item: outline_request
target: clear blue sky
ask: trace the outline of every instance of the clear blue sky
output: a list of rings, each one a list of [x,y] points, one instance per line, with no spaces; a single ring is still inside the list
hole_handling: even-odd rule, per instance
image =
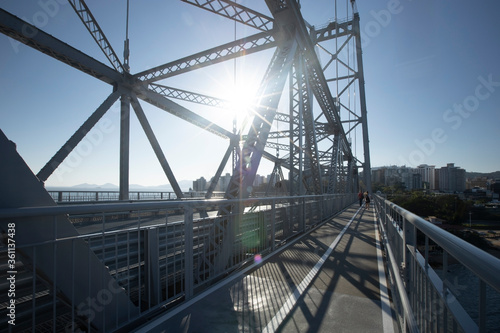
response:
[[[360,1],[356,3],[361,18],[371,157],[372,166],[429,164],[439,167],[452,162],[468,171],[489,172],[500,170],[500,65],[500,44],[498,40],[500,3],[493,0],[470,1],[394,0]],[[43,166],[111,92],[110,86],[17,42],[0,35],[0,129],[17,144],[18,151],[35,173]],[[131,1],[130,26],[131,72],[135,73],[234,40],[234,23],[179,1]],[[143,107],[177,179],[209,178],[214,174],[227,146],[227,142],[143,102]],[[84,183],[118,183],[119,103],[116,103],[60,170],[47,180],[47,186],[68,186]],[[106,59],[69,5],[59,0],[43,0],[30,2],[2,1],[0,7],[40,27],[61,40],[107,64]],[[131,184],[158,185],[168,182],[134,115],[131,136],[131,171],[130,180]],[[226,98],[233,80],[233,61],[164,82],[177,87]],[[125,34],[125,1],[89,1],[88,5],[117,53],[121,58]],[[237,61],[238,85],[259,83],[272,53],[268,51]],[[334,17],[334,0],[302,0],[303,15],[309,23],[320,26]],[[183,104],[229,129],[233,115],[223,111]],[[263,1],[238,0],[238,2],[269,15]],[[237,26],[237,37],[257,33],[253,29]],[[264,161],[259,172],[266,175],[271,169]],[[337,5],[343,9],[349,1],[339,0]],[[363,161],[362,148],[355,147],[358,156]],[[357,142],[362,139],[358,131]]]

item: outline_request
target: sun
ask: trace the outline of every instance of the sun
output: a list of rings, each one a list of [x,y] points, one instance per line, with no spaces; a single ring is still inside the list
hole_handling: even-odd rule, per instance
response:
[[[225,112],[221,116],[226,119],[221,119],[226,122],[231,121],[231,123],[236,122],[237,130],[241,132],[252,117],[253,117],[257,98],[258,85],[253,82],[246,82],[248,83],[235,84],[233,83],[227,84],[221,93],[222,98],[227,102],[224,105]]]
[[[236,85],[231,85],[227,90],[226,99],[228,102],[228,107],[230,111],[236,115],[241,116],[245,116],[249,114],[255,106],[256,90],[256,86],[249,84],[238,84]]]
[[[255,114],[261,82],[261,70],[254,67],[250,68],[245,64],[240,64],[236,67],[228,68],[221,75],[215,76],[210,76],[213,81],[212,91],[212,95],[218,97],[221,102],[218,106],[219,113],[216,116],[216,120],[226,128],[235,128],[237,132],[243,133],[251,122]]]

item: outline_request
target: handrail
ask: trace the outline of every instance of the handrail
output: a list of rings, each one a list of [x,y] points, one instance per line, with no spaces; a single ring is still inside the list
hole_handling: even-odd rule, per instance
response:
[[[438,227],[405,209],[389,201],[384,199],[384,203],[388,205],[408,221],[434,241],[435,243],[446,251],[467,268],[479,276],[479,278],[495,289],[500,292],[500,259],[499,259],[467,242],[452,234]]]
[[[406,292],[400,293],[401,301],[405,315],[406,320],[406,324],[410,333],[418,333],[418,326],[414,314],[413,314],[408,296]],[[380,223],[382,237],[384,246],[388,255],[390,264],[393,272],[399,272],[399,268],[391,247],[389,240],[387,239],[387,235],[383,223]],[[405,290],[404,283],[402,277],[398,274],[393,274],[394,279],[398,290]]]
[[[189,200],[161,201],[139,202],[138,201],[130,202],[129,201],[116,203],[76,204],[72,205],[56,206],[24,207],[0,209],[0,218],[26,217],[39,216],[48,216],[64,214],[83,214],[99,212],[133,211],[139,210],[152,209],[178,208],[182,206],[197,206],[227,204],[236,204],[249,205],[256,202],[266,203],[267,202],[292,200],[311,199],[330,196],[331,195],[306,195],[304,196],[288,196],[240,199],[211,199]]]
[[[24,237],[16,239],[16,249],[29,256],[31,266],[19,265],[19,277],[25,280],[25,276],[31,278],[33,283],[19,284],[16,293],[27,298],[17,304],[19,322],[23,319],[34,331],[43,320],[43,307],[50,303],[54,308],[60,304],[59,293],[66,297],[63,309],[54,312],[53,317],[67,322],[67,327],[90,326],[98,316],[106,319],[106,331],[121,330],[127,325],[133,326],[164,307],[172,306],[203,291],[216,281],[253,261],[256,254],[265,256],[334,215],[355,201],[356,193],[342,194],[254,198],[239,200],[215,199],[81,204],[10,208],[0,209],[0,223],[15,225],[15,234]],[[235,216],[241,211],[223,216],[193,217],[195,210],[203,211],[233,204],[239,204],[259,209],[244,213],[245,217],[240,219]],[[77,224],[76,220],[87,215],[98,217],[87,230],[86,226],[76,226],[73,233],[66,222]],[[107,296],[120,297],[128,301],[109,305]],[[121,288],[108,285],[99,285],[104,278],[118,282]],[[6,256],[10,250],[4,247],[0,254]],[[29,228],[37,225],[39,233]],[[7,294],[5,282],[1,289]],[[52,290],[58,290],[59,294],[52,294]],[[69,221],[63,221],[67,214]],[[92,305],[95,299],[97,306]],[[120,320],[126,314],[125,320]]]

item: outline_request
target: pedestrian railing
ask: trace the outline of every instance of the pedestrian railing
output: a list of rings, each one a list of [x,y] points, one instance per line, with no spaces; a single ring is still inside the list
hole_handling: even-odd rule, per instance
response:
[[[500,260],[437,226],[379,196],[375,196],[376,207],[388,261],[387,269],[390,276],[393,300],[403,332],[495,332],[500,326]]]
[[[109,190],[49,190],[47,191],[55,202],[60,203],[77,203],[100,202],[108,202],[119,201],[120,197],[119,191]],[[177,200],[179,199],[174,191],[130,191],[126,201],[140,201],[163,200]],[[188,199],[204,199],[206,192],[200,191],[183,192],[183,198]],[[213,192],[211,198],[223,198],[225,192]]]
[[[356,194],[338,195],[256,198],[243,201],[211,200],[169,201],[97,204],[67,205],[0,210],[0,226],[6,234],[12,226],[12,240],[16,242],[14,256],[6,243],[6,235],[0,250],[2,269],[0,273],[0,330],[11,331],[29,330],[34,331],[107,331],[126,330],[170,307],[190,299],[211,285],[259,257],[265,256],[289,241],[342,210],[356,200]],[[23,234],[32,232],[28,226],[41,225],[42,235],[23,242]],[[221,215],[222,207],[234,207]],[[15,326],[7,324],[14,317]],[[10,268],[4,266],[8,262],[13,264]],[[14,287],[15,295],[9,292]]]

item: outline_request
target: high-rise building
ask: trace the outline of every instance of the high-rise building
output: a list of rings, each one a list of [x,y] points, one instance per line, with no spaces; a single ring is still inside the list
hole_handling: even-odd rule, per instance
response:
[[[372,168],[371,173],[372,171],[372,183],[379,183],[384,184],[386,183],[385,178],[385,167],[381,168]]]
[[[438,170],[439,176],[439,190],[446,192],[465,192],[465,185],[466,181],[465,170],[454,166],[454,163],[448,163],[446,167],[443,167]]]
[[[420,174],[422,177],[422,181],[427,184],[428,184],[428,189],[432,190],[436,189],[435,166],[430,166],[426,164],[422,164],[417,167],[416,172]]]
[[[196,191],[205,191],[207,187],[207,182],[205,178],[203,177],[202,177],[194,181],[193,182],[193,190]]]
[[[394,186],[402,183],[407,190],[418,190],[422,189],[437,190],[448,192],[464,192],[466,188],[465,170],[454,165],[454,163],[450,163],[445,167],[437,169],[434,165],[428,165],[424,164],[420,165],[416,168],[412,168],[405,166],[389,166],[377,168],[373,168],[372,173],[372,181],[383,184],[386,186]]]
[[[230,173],[226,173],[225,175],[220,177],[218,184],[218,190],[221,191],[225,192],[231,179],[231,175]]]

